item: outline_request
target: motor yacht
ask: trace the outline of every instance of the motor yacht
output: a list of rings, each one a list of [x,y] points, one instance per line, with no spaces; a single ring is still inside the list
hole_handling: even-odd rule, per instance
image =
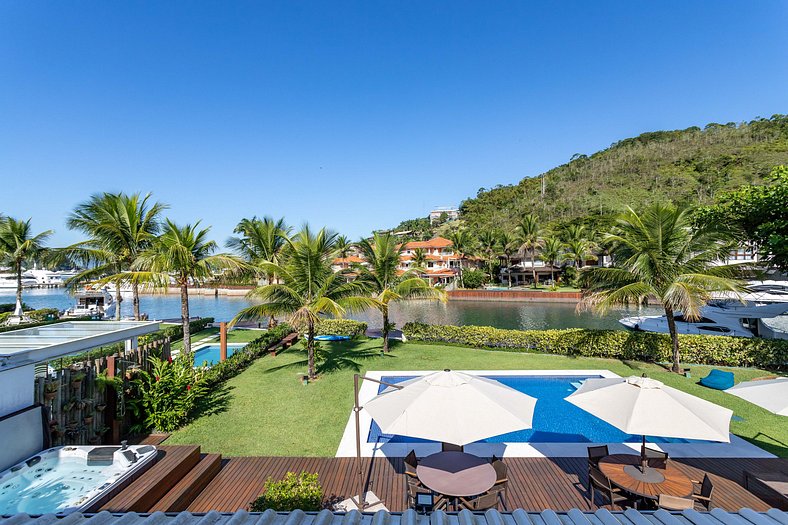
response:
[[[113,297],[105,287],[103,288],[86,288],[75,293],[76,302],[75,306],[65,311],[64,317],[88,317],[109,318],[113,316],[117,305],[116,304]]]

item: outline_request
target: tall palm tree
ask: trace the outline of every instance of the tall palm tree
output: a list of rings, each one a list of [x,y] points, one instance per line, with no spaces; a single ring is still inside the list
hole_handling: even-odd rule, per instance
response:
[[[240,272],[249,268],[246,263],[234,255],[221,253],[216,255],[217,244],[208,238],[209,228],[199,229],[199,221],[192,225],[179,226],[167,219],[163,225],[163,233],[155,239],[151,246],[140,254],[132,265],[131,277],[142,282],[149,282],[159,287],[168,287],[171,277],[180,290],[181,302],[181,315],[183,331],[184,353],[191,352],[189,321],[190,320],[188,287],[190,283],[213,277],[217,271]]]
[[[378,306],[378,302],[368,296],[364,286],[358,281],[347,282],[341,274],[333,272],[331,264],[336,254],[336,236],[323,229],[315,233],[307,225],[288,242],[289,247],[282,262],[278,264],[269,262],[263,263],[265,269],[279,276],[281,283],[269,283],[250,292],[249,296],[263,299],[263,303],[245,308],[236,315],[232,323],[244,320],[256,320],[272,315],[288,315],[290,324],[307,336],[308,374],[310,378],[315,378],[315,328],[322,314],[342,318],[346,312]]]
[[[589,238],[585,225],[581,224],[569,224],[564,229],[563,236],[566,242],[583,240]]]
[[[389,233],[382,234],[374,233],[372,239],[364,239],[358,242],[358,246],[367,265],[358,265],[359,281],[371,291],[378,303],[377,307],[383,315],[383,352],[389,352],[388,336],[393,326],[389,320],[389,307],[390,303],[401,300],[416,298],[440,300],[446,302],[446,295],[445,291],[432,286],[413,271],[398,275],[398,267],[402,251],[404,247]]]
[[[508,286],[510,289],[512,285],[511,270],[511,257],[519,251],[520,244],[518,238],[510,232],[501,232],[499,240],[499,244],[501,248],[501,252],[504,256],[506,260],[507,273],[508,279]]]
[[[67,257],[79,259],[93,266],[69,280],[71,284],[87,282],[108,274],[118,276],[114,281],[116,288],[116,318],[121,319],[121,275],[131,269],[131,265],[144,250],[150,247],[161,226],[161,214],[168,206],[158,202],[151,202],[151,194],[100,193],[92,195],[88,200],[76,206],[67,218],[66,223],[68,227],[82,232],[89,236],[88,240],[70,246],[62,250]],[[140,319],[139,281],[131,279],[133,314],[136,320]]]
[[[551,280],[555,282],[554,270],[558,260],[560,259],[564,249],[564,244],[556,237],[552,236],[545,239],[541,248],[540,258],[551,266]]]
[[[495,281],[495,277],[493,274],[494,265],[499,244],[500,236],[498,233],[492,230],[482,230],[478,236],[478,244],[480,252],[484,257],[491,280],[491,281]]]
[[[423,269],[427,267],[428,255],[424,248],[416,248],[413,252],[412,260],[414,268]]]
[[[542,233],[538,217],[532,214],[527,214],[521,219],[516,228],[520,241],[523,252],[529,254],[532,267],[533,284],[535,288],[538,284],[538,278],[535,265],[536,255],[542,244]]]
[[[592,268],[583,272],[583,279],[589,290],[586,303],[603,312],[613,305],[644,302],[650,296],[656,297],[664,309],[667,318],[672,345],[673,371],[680,372],[680,358],[675,316],[679,311],[688,320],[700,319],[700,310],[710,298],[712,292],[722,291],[739,293],[742,289],[735,266],[719,265],[727,256],[732,245],[732,236],[718,225],[700,229],[693,228],[686,208],[680,208],[667,204],[655,204],[639,213],[630,208],[618,219],[612,232],[605,236],[604,242],[610,247],[614,268]]]
[[[565,255],[568,260],[572,261],[573,265],[579,270],[584,266],[586,261],[591,260],[596,260],[597,256],[593,254],[592,250],[594,246],[590,241],[581,238],[569,240],[566,244],[567,251]]]
[[[463,276],[463,264],[465,257],[473,253],[475,245],[475,240],[468,230],[464,228],[459,228],[452,231],[447,235],[447,239],[452,242],[452,248],[459,258],[459,276],[460,286],[464,287]]]
[[[336,248],[338,256],[342,258],[347,258],[351,252],[352,244],[348,237],[339,234],[336,238]]]
[[[44,245],[54,231],[48,230],[37,234],[33,233],[31,226],[31,218],[26,221],[8,217],[0,219],[0,262],[11,267],[16,276],[17,281],[16,292],[16,304],[13,317],[21,318],[23,314],[22,309],[22,270],[25,263],[46,257],[49,251]]]
[[[262,268],[264,263],[280,264],[284,251],[288,245],[287,241],[293,228],[286,225],[284,218],[276,220],[267,216],[261,219],[254,217],[250,219],[243,218],[234,229],[234,233],[241,235],[237,237],[230,237],[224,245],[233,250],[250,265],[253,273],[263,271],[268,285],[276,281],[276,274]],[[269,317],[269,328],[276,326],[276,319],[273,315]]]

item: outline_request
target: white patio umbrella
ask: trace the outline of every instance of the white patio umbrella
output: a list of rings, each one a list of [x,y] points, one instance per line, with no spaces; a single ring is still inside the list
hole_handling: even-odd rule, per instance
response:
[[[733,411],[665,385],[661,382],[650,378],[632,376],[624,378],[587,379],[578,390],[565,399],[569,402],[629,434],[642,435],[641,461],[644,468],[646,463],[645,436],[653,436],[730,442],[729,425]]]
[[[724,391],[762,407],[776,414],[784,416],[788,416],[788,376],[770,380],[760,380],[743,382]]]
[[[408,436],[450,443],[462,446],[485,438],[531,427],[536,399],[494,380],[459,372],[444,370],[396,384],[398,388],[389,388],[368,402],[364,406],[384,433]]]

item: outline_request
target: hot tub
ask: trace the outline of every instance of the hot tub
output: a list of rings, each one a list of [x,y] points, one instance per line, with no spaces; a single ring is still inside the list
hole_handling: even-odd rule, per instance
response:
[[[0,473],[0,515],[12,515],[18,513],[26,513],[31,515],[85,511],[119,484],[141,469],[156,457],[156,448],[149,445],[124,447],[118,446],[67,446],[47,449]]]

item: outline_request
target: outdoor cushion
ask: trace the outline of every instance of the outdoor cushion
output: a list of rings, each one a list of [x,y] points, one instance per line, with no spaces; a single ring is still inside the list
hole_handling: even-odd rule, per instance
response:
[[[734,386],[734,375],[732,372],[728,372],[716,369],[712,369],[706,377],[700,379],[699,383],[704,386],[715,389],[721,390],[725,390]]]

